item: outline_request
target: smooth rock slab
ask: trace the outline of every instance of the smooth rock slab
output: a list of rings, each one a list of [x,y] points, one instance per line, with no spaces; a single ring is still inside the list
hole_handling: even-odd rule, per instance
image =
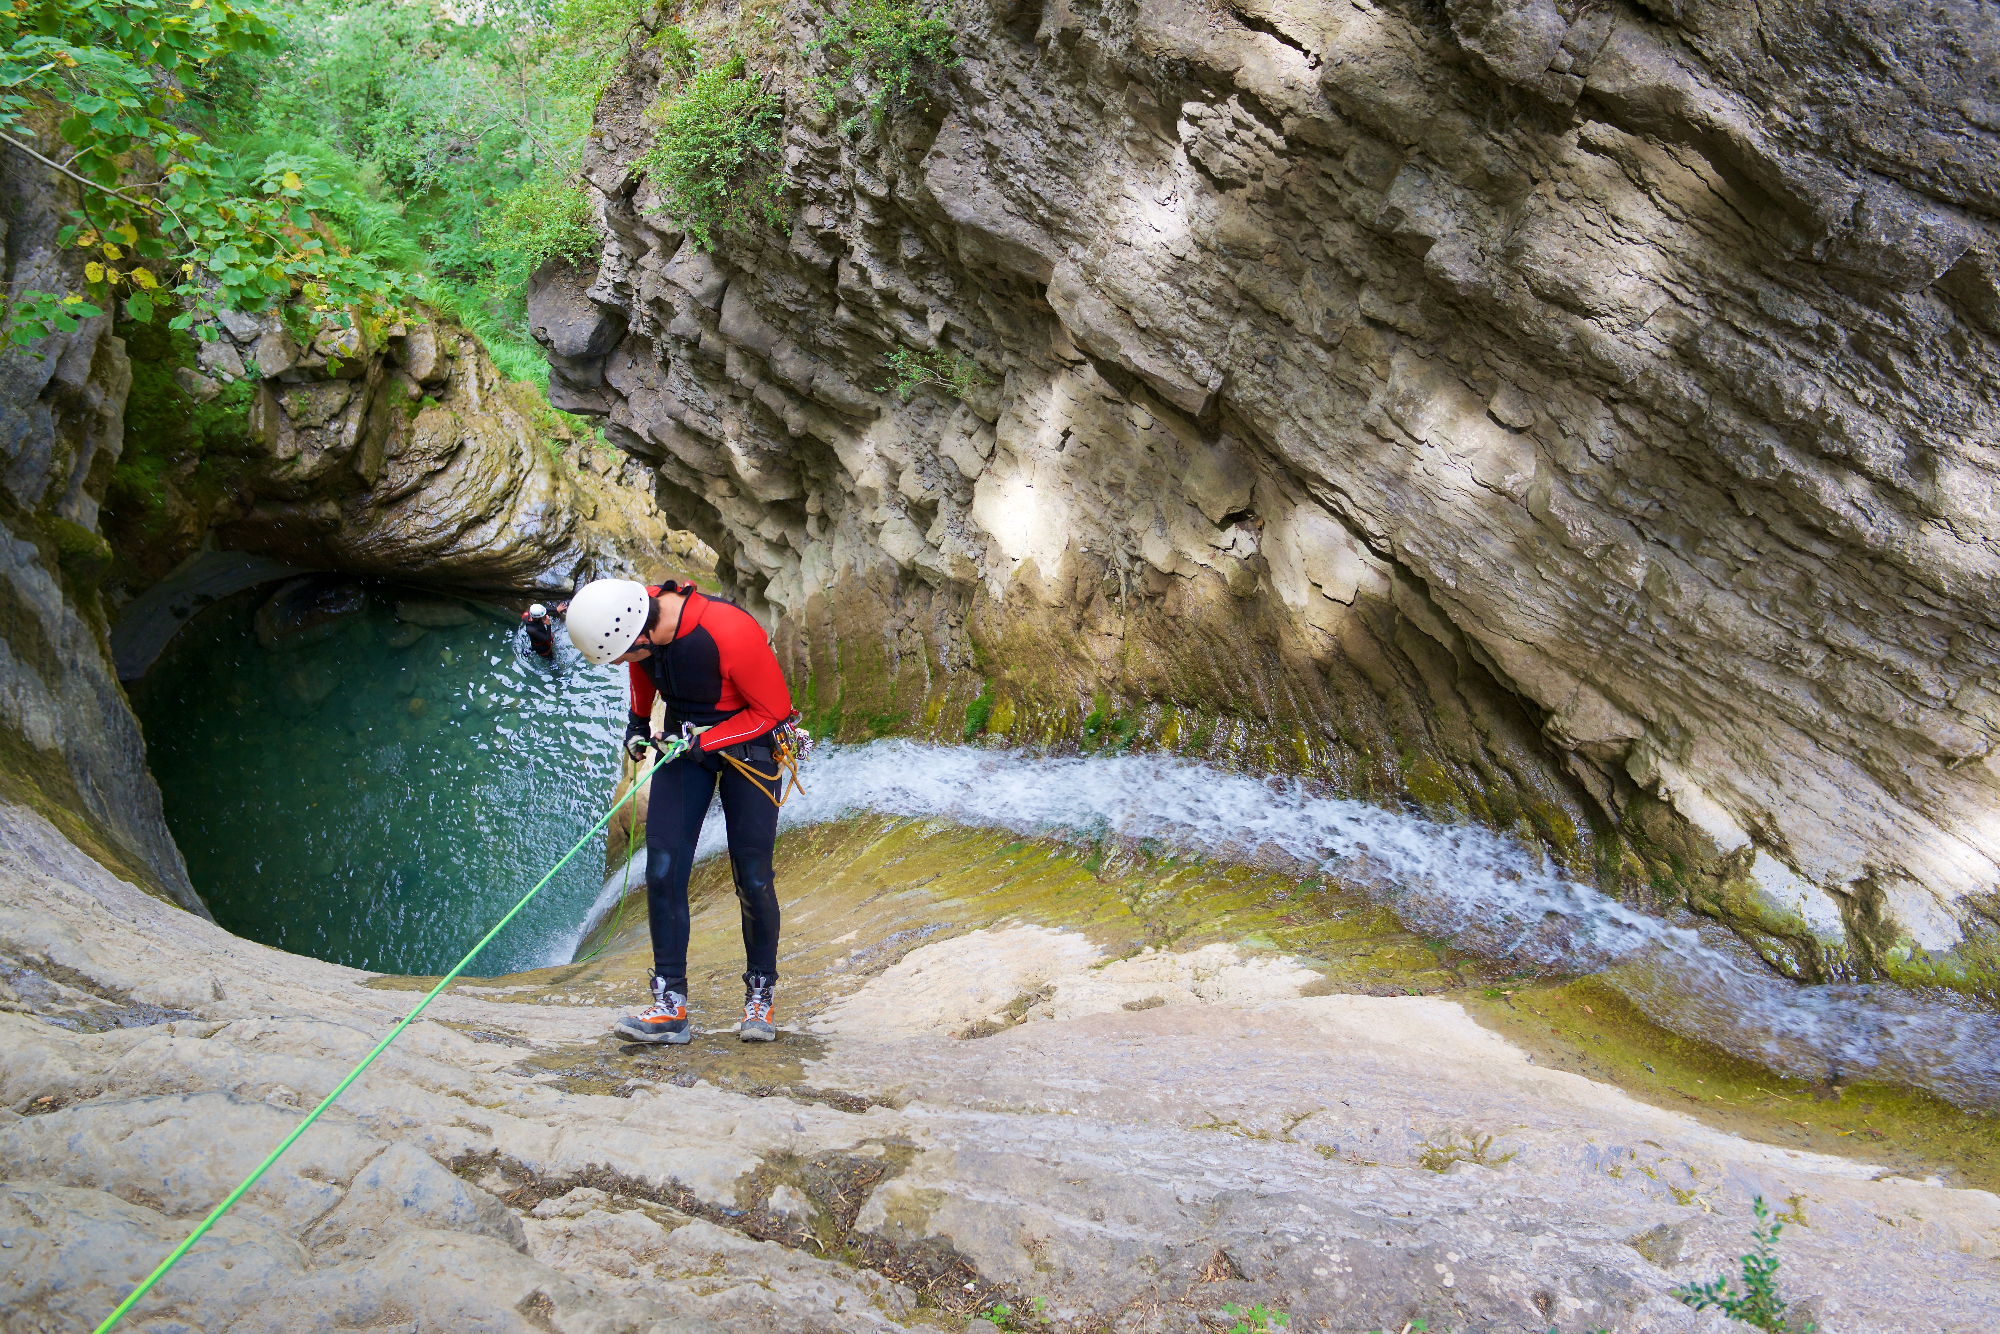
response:
[[[624,1096],[563,1092],[563,1070],[605,1049],[609,1008],[576,1003],[562,972],[498,979],[439,999],[168,1280],[143,1313],[210,1330],[880,1330],[907,1319],[959,1328],[977,1306],[1043,1297],[1057,1325],[1149,1331],[1213,1329],[1226,1302],[1288,1310],[1297,1329],[1387,1330],[1424,1317],[1432,1329],[1713,1331],[1728,1325],[1673,1300],[1672,1287],[1732,1269],[1749,1243],[1749,1199],[1758,1193],[1800,1219],[1781,1241],[1782,1288],[1829,1331],[1985,1331],[2000,1290],[2000,1198],[1877,1176],[1871,1164],[1749,1143],[1580,1077],[1543,1068],[1442,999],[1325,996],[1246,1004],[1204,1002],[1200,985],[1176,1004],[1030,1021],[974,1041],[918,1031],[816,1038],[805,1100],[672,1082],[669,1053]],[[15,1012],[0,1020],[0,1237],[33,1261],[0,1277],[0,1325],[37,1330],[86,1330],[406,1012],[415,993],[367,987],[367,975],[247,943],[113,879],[29,812],[0,806],[0,943],[141,999],[169,999],[203,1016],[147,1029],[74,1033]],[[1213,978],[1198,953],[1132,959],[1150,974]],[[932,1278],[911,1314],[901,1273],[927,1255]],[[1679,1254],[1633,1243],[1663,1227],[1680,1239]],[[21,1117],[53,1094],[62,1110]]]

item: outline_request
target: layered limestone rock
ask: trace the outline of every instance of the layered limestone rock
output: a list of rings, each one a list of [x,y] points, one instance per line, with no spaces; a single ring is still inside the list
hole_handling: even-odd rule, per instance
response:
[[[660,504],[716,547],[735,591],[770,618],[814,709],[852,734],[910,719],[1037,740],[1130,740],[1316,775],[1343,790],[1520,828],[1580,870],[1723,914],[1786,972],[1985,985],[2000,835],[1991,449],[2000,315],[1993,76],[1979,7],[1950,3],[1919,15],[1848,0],[1779,13],[1742,3],[1589,6],[1522,0],[1415,3],[998,0],[953,10],[958,54],[926,100],[878,125],[799,91],[824,54],[785,71],[788,228],[692,245],[632,166],[651,141],[659,55],[643,49],[601,106],[587,165],[606,241],[595,267],[542,281],[536,310],[561,407],[604,414],[613,439],[658,468]],[[962,373],[898,398],[884,356],[897,348]],[[784,31],[791,49],[812,51],[809,15]]]
[[[111,530],[138,583],[160,576],[209,540],[295,565],[485,588],[569,588],[579,575],[625,568],[655,551],[666,532],[646,492],[619,483],[620,465],[544,405],[536,389],[506,380],[470,334],[447,324],[412,322],[387,328],[370,348],[358,330],[325,331],[302,345],[280,310],[257,315],[226,314],[191,342],[148,332],[153,368],[148,418],[163,437],[182,420],[207,421],[201,436],[152,442],[166,457],[157,497],[133,498]],[[170,367],[191,353],[196,365]]]
[[[97,528],[99,504],[124,446],[124,412],[132,375],[123,341],[113,336],[109,316],[97,316],[24,349],[0,351],[0,581],[0,794],[41,811],[107,865],[195,912],[206,914],[163,819],[160,794],[145,766],[144,740],[104,652],[105,619],[96,590],[112,556]],[[0,148],[0,207],[7,278],[12,292],[81,290],[80,264],[55,244],[76,200],[20,151]]]
[[[1090,934],[998,921],[991,903],[950,903],[951,926],[906,930],[927,892],[907,865],[859,856],[886,832],[870,828],[848,850],[867,869],[791,914],[783,1014],[818,1030],[746,1046],[723,1027],[741,934],[725,869],[705,868],[694,926],[706,1030],[687,1048],[624,1050],[605,1035],[644,932],[618,941],[619,988],[601,963],[471,983],[440,998],[136,1308],[134,1326],[699,1333],[718,1329],[850,1334],[967,1327],[966,1316],[1001,1302],[1054,1328],[1192,1332],[1226,1326],[1225,1306],[1267,1305],[1300,1328],[1722,1331],[1727,1321],[1683,1307],[1670,1289],[1734,1269],[1749,1240],[1751,1197],[1785,1202],[1780,1288],[1795,1320],[1828,1329],[1973,1331],[1989,1324],[2000,1209],[1991,1193],[1930,1185],[1872,1163],[1742,1140],[1528,1057],[1440,997],[1300,994],[1298,959],[1243,960],[1231,946],[1143,954],[1106,966]],[[0,1059],[0,1320],[10,1328],[87,1331],[318,1102],[416,998],[352,971],[253,945],[142,895],[92,863],[31,811],[0,807]],[[1017,988],[1032,995],[1013,1026],[949,1032]],[[1022,844],[992,837],[1003,860]]]

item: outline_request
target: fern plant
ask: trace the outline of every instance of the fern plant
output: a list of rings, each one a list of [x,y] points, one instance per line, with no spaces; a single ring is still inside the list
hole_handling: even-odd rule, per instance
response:
[[[1753,1231],[1755,1244],[1751,1252],[1741,1257],[1741,1278],[1734,1287],[1726,1273],[1708,1284],[1693,1284],[1672,1290],[1675,1297],[1696,1310],[1714,1308],[1731,1318],[1773,1334],[1785,1333],[1785,1304],[1777,1293],[1776,1278],[1780,1263],[1774,1251],[1784,1223],[1773,1219],[1762,1196],[1755,1197],[1752,1207],[1759,1224]],[[1812,1334],[1810,1325],[1803,1334]]]

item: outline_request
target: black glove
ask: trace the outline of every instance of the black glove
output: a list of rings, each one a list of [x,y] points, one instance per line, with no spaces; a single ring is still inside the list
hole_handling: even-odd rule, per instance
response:
[[[651,743],[650,729],[650,720],[645,716],[634,713],[628,713],[628,722],[623,743],[626,754],[636,762],[644,762],[646,749]]]

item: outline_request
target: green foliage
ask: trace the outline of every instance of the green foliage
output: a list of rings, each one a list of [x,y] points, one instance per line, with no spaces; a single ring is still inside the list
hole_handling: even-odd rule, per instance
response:
[[[838,90],[847,83],[855,84],[867,116],[875,122],[912,104],[922,90],[922,82],[937,71],[957,65],[950,22],[939,12],[918,0],[853,0],[845,11],[830,18],[813,49],[826,51],[835,73],[816,79],[813,92],[829,115],[836,109]],[[858,115],[842,127],[851,132],[860,119]]]
[[[1267,1307],[1259,1303],[1246,1308],[1232,1304],[1224,1306],[1225,1313],[1235,1321],[1230,1328],[1229,1334],[1264,1334],[1264,1332],[1288,1327],[1291,1319],[1283,1311]]]
[[[104,314],[103,309],[74,293],[59,295],[30,290],[9,304],[4,327],[0,329],[0,346],[23,347],[53,333],[72,333],[78,328],[81,320]]]
[[[698,70],[701,63],[699,46],[683,27],[676,23],[664,26],[647,45],[660,51],[664,72],[682,81]]]
[[[598,245],[588,198],[574,179],[546,174],[534,177],[507,196],[497,212],[487,246],[498,270],[524,279],[547,261],[558,258],[577,263],[595,253]]]
[[[880,387],[879,392],[894,392],[905,403],[924,385],[933,385],[962,400],[977,388],[991,382],[971,357],[940,348],[927,351],[915,351],[899,348],[887,354],[885,359],[895,376],[894,384]]]
[[[130,318],[148,323],[165,292],[180,306],[179,328],[214,306],[254,310],[302,291],[315,322],[347,327],[364,310],[389,314],[402,288],[393,273],[326,243],[314,213],[333,187],[288,161],[268,161],[252,172],[236,170],[229,154],[189,127],[181,104],[212,81],[225,58],[270,52],[277,29],[256,11],[219,0],[44,0],[0,11],[0,136],[32,153],[38,127],[53,112],[66,163],[45,162],[81,187],[79,212],[57,242],[86,252],[85,277],[91,300],[106,304],[122,292]],[[78,311],[74,301],[52,307],[46,294],[24,291],[10,303],[7,341],[13,345],[62,330]]]
[[[676,216],[700,249],[713,249],[718,236],[731,230],[750,228],[760,221],[777,227],[785,219],[780,203],[784,179],[774,168],[783,99],[748,74],[741,56],[696,68],[678,91],[656,109],[657,128],[654,145],[638,164],[662,192],[667,210]]]
[[[977,697],[968,710],[964,731],[964,740],[969,742],[983,732],[989,719],[996,699],[989,687]]]
[[[582,259],[597,245],[577,172],[596,99],[628,54],[645,0],[488,0],[468,12],[395,0],[290,0],[269,54],[228,59],[202,102],[218,138],[249,164],[281,151],[310,161],[336,192],[318,212],[328,234],[357,254],[407,273],[422,299],[475,332],[505,376],[545,385],[547,362],[526,328],[525,281],[548,258]]]
[[[1708,1284],[1693,1284],[1672,1290],[1676,1299],[1697,1310],[1714,1308],[1731,1318],[1775,1334],[1786,1331],[1785,1304],[1777,1293],[1776,1277],[1780,1264],[1774,1250],[1784,1223],[1772,1218],[1763,1198],[1756,1196],[1752,1208],[1759,1225],[1753,1229],[1754,1250],[1740,1258],[1741,1270],[1740,1285],[1734,1287],[1726,1273]]]
[[[1018,1322],[1023,1318],[1022,1313],[1016,1311],[1003,1302],[994,1304],[980,1313],[980,1317],[1001,1331],[1024,1331],[1029,1327]],[[1025,1318],[1040,1324],[1044,1319],[1045,1301],[1041,1296],[1031,1298],[1033,1311]]]
[[[587,132],[590,114],[631,48],[632,35],[649,8],[649,0],[556,0],[544,6],[530,3],[524,12],[536,13],[542,20],[527,50],[545,65],[540,81],[551,97],[563,101],[566,114]]]

